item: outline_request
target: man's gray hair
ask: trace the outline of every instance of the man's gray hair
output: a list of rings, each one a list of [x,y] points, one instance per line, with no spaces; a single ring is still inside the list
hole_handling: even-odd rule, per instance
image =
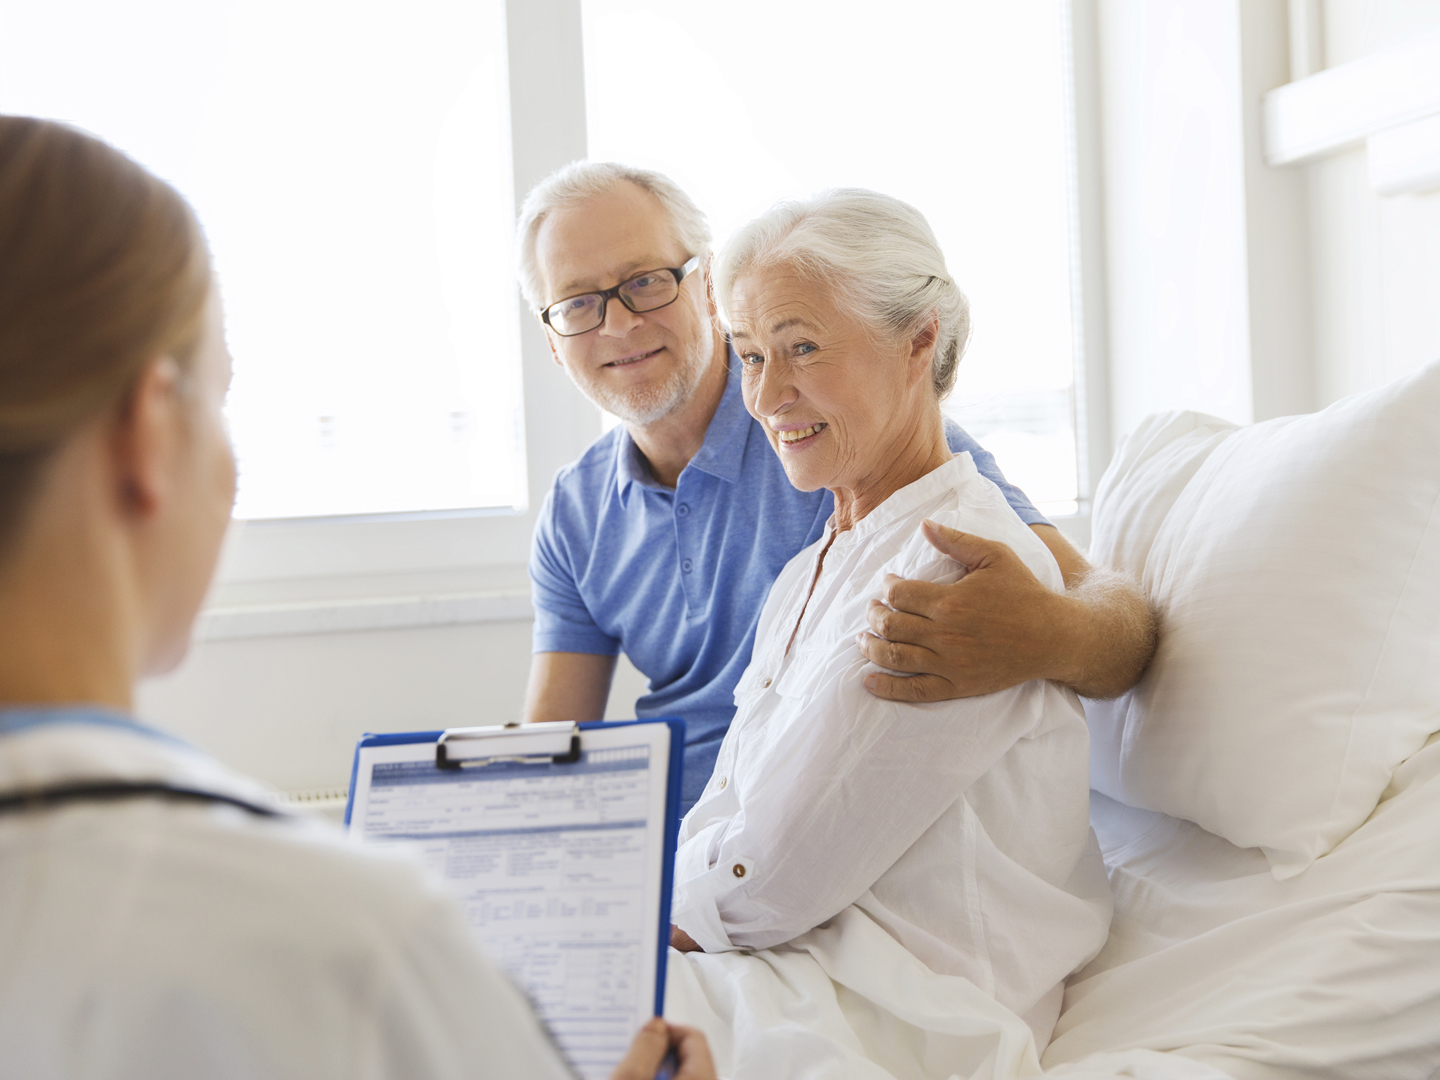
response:
[[[563,167],[536,185],[528,194],[521,208],[517,228],[517,269],[520,288],[525,299],[536,312],[558,298],[541,296],[544,285],[537,262],[536,245],[540,228],[551,212],[607,193],[623,182],[629,182],[654,196],[666,211],[676,238],[689,257],[705,255],[710,249],[712,235],[705,216],[685,192],[666,176],[654,171],[611,162],[577,161]]]
[[[919,333],[932,317],[939,321],[931,378],[937,395],[943,399],[954,386],[958,365],[967,345],[971,331],[968,300],[949,275],[940,247],[925,217],[914,207],[890,196],[863,189],[831,189],[805,200],[782,202],[738,231],[718,257],[712,272],[720,311],[728,324],[733,288],[740,274],[757,267],[788,266],[805,277],[831,287],[844,304],[874,330],[891,339],[908,339]]]

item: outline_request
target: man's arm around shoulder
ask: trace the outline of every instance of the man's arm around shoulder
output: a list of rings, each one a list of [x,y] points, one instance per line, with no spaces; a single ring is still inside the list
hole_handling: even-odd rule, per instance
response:
[[[992,693],[1037,678],[1052,679],[1090,698],[1116,697],[1138,682],[1158,643],[1154,612],[1133,582],[1117,572],[1093,568],[1053,525],[1031,525],[1053,554],[1064,576],[1067,591],[1058,594],[1039,582],[1009,546],[927,522],[922,528],[934,547],[967,567],[967,575],[950,585],[888,577],[883,598],[871,601],[868,613],[870,633],[861,635],[859,645],[866,658],[883,667],[914,674],[904,678],[876,672],[865,679],[867,688],[878,696],[901,701],[934,701]]]

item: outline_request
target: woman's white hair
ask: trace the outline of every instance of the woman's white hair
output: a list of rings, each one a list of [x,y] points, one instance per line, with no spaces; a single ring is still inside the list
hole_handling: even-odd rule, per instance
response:
[[[629,182],[654,196],[665,210],[676,238],[689,257],[705,255],[710,249],[712,236],[706,217],[684,191],[666,176],[654,171],[611,162],[577,161],[563,167],[540,182],[529,192],[521,208],[517,225],[517,270],[520,287],[525,300],[537,312],[556,299],[541,296],[544,285],[537,262],[536,250],[538,233],[546,218],[554,211],[607,193],[623,182]]]
[[[951,279],[935,236],[924,216],[912,206],[890,196],[863,189],[831,189],[804,200],[782,202],[738,231],[718,257],[713,272],[718,304],[728,325],[733,287],[741,274],[755,268],[785,266],[834,290],[843,303],[874,330],[892,341],[914,338],[933,317],[939,322],[931,378],[937,395],[942,398],[954,387],[958,365],[971,336],[968,299]]]

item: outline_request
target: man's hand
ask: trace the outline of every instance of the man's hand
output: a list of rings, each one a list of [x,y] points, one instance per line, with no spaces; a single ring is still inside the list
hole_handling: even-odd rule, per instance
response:
[[[877,696],[899,701],[926,702],[991,693],[1037,678],[1053,679],[1093,698],[1114,697],[1135,685],[1154,651],[1156,638],[1154,614],[1133,584],[1117,573],[1092,569],[1052,526],[1034,527],[1056,556],[1068,585],[1066,594],[1055,593],[1040,582],[1008,546],[927,522],[922,527],[930,544],[967,567],[966,575],[952,586],[887,577],[882,602],[872,599],[867,612],[870,632],[860,634],[858,645],[868,660],[892,670],[917,673],[905,678],[876,672],[866,678],[866,687]]]
[[[699,945],[684,931],[677,926],[672,924],[670,946],[681,952],[690,952],[703,951]]]
[[[657,1016],[648,1022],[637,1034],[628,1053],[613,1072],[611,1080],[653,1080],[667,1052],[674,1051],[679,1063],[678,1071],[674,1073],[675,1080],[716,1080],[715,1068],[704,1034],[695,1029],[670,1024]]]

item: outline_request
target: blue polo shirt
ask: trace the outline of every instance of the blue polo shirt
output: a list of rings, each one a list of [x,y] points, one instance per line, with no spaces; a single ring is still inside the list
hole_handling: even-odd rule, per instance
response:
[[[538,517],[530,564],[535,614],[533,651],[617,655],[622,649],[649,681],[649,692],[636,703],[636,717],[679,716],[688,722],[682,800],[687,810],[709,780],[720,744],[734,714],[733,690],[750,659],[759,614],[774,579],[793,556],[820,537],[834,507],[829,491],[800,492],[791,485],[759,424],[745,410],[740,389],[739,362],[732,350],[726,389],[699,451],[681,473],[674,490],[658,484],[624,426],[618,426],[593,443],[577,461],[559,471]],[[954,424],[946,424],[951,450],[971,453],[978,469],[1001,487],[1013,508],[1028,525],[1046,521],[1020,491],[1006,482],[991,456]]]

